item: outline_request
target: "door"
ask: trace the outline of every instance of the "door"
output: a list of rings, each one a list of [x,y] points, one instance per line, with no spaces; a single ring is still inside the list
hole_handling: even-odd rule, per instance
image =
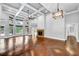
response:
[[[67,24],[66,27],[66,37],[70,35],[75,36],[78,42],[78,24]]]

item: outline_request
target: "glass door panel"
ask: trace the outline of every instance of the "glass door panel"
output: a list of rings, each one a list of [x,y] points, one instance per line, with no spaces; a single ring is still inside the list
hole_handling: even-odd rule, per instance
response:
[[[0,53],[2,53],[6,51],[5,48],[5,44],[4,39],[0,39]]]

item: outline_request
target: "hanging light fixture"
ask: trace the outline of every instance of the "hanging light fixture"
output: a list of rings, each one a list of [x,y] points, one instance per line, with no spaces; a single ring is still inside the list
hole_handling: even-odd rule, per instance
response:
[[[28,14],[28,19],[31,20],[35,19],[35,17],[31,16],[30,17],[30,12],[31,11],[27,10]]]
[[[59,7],[59,3],[57,3],[57,11],[53,13],[53,18],[56,19],[60,17],[64,18],[63,17],[63,10],[60,10]]]

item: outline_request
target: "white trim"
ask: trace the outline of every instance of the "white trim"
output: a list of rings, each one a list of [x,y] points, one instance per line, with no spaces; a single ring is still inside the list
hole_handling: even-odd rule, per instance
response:
[[[65,15],[69,15],[70,14],[79,12],[79,9],[77,10],[66,13],[65,14]]]
[[[24,5],[30,8],[36,12],[33,13],[36,14],[37,12],[43,14],[42,12],[39,12],[45,8],[43,8],[38,10],[27,4]],[[33,15],[33,14],[31,15],[32,17]]]
[[[4,4],[2,4],[2,6],[6,7],[12,10],[12,11],[16,11],[15,12],[14,14],[19,11],[17,10],[19,9],[16,9]],[[23,13],[26,17],[28,14],[23,11],[20,12]]]
[[[45,8],[41,8],[41,9],[31,14],[30,16],[32,16],[37,13],[39,13],[44,14],[41,12],[39,12]]]
[[[15,17],[18,16],[18,15],[23,9],[25,5],[24,3],[19,9],[17,13],[16,12]]]
[[[48,36],[43,36],[48,38],[55,39],[65,41],[66,39],[56,37]]]

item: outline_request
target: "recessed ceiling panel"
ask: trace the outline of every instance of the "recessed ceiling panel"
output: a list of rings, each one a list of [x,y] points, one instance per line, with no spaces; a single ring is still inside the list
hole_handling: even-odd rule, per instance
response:
[[[70,12],[78,9],[79,5],[79,3],[60,3],[59,6],[59,8],[65,11],[66,12]]]
[[[21,4],[19,3],[4,3],[4,4],[14,8],[19,9],[21,6]]]
[[[2,10],[5,11],[7,11],[8,8],[3,6],[2,5]]]
[[[59,9],[63,10],[65,12],[70,12],[78,9],[79,5],[79,3],[59,3]],[[41,3],[45,8],[51,12],[56,12],[57,10],[57,3]]]
[[[22,11],[26,12],[28,15],[28,13],[31,14],[35,12],[35,11],[26,6],[25,6]],[[28,11],[29,9],[29,13]]]
[[[41,15],[40,13],[37,13],[33,15],[33,16],[37,17]]]
[[[15,15],[17,11],[14,10],[4,6],[2,6],[2,10],[7,13],[10,14],[11,14]]]
[[[42,13],[46,14],[51,13],[46,9],[41,10]]]
[[[43,7],[40,3],[28,3],[28,4],[38,10]]]
[[[57,3],[41,3],[45,8],[51,12],[55,12],[57,8]]]

